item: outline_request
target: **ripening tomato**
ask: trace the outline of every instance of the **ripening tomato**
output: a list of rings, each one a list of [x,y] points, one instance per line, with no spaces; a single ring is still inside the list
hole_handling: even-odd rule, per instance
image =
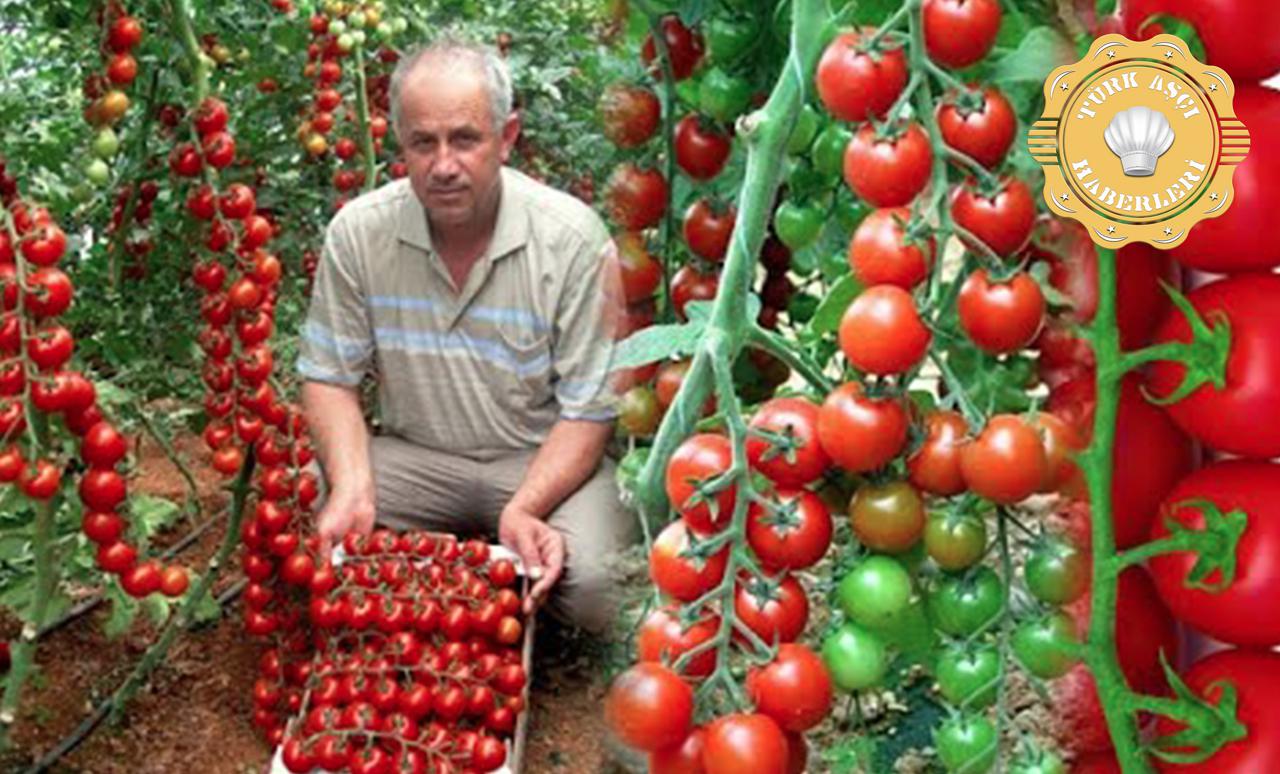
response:
[[[682,743],[651,752],[648,762],[648,773],[653,774],[706,774],[702,761],[702,754],[704,746],[705,730],[701,727],[695,727]]]
[[[710,301],[714,299],[718,290],[719,280],[718,274],[702,274],[691,264],[687,264],[676,271],[671,280],[671,299],[672,307],[679,319],[686,320],[685,307],[691,301]]]
[[[126,499],[126,485],[123,477],[114,470],[91,469],[82,476],[79,486],[79,496],[89,509],[103,511],[112,511]]]
[[[1129,0],[1123,4],[1123,30],[1131,39],[1140,40],[1150,36],[1152,26],[1159,32],[1159,25],[1146,24],[1157,14],[1167,14],[1189,21],[1194,27],[1204,45],[1208,64],[1224,68],[1239,84],[1265,80],[1280,70],[1280,44],[1271,34],[1252,34],[1256,32],[1270,32],[1280,27],[1280,7],[1263,0]],[[1255,127],[1249,118],[1245,116],[1246,125]]]
[[[749,464],[779,486],[791,488],[802,487],[819,479],[831,462],[817,438],[819,407],[805,399],[792,397],[778,397],[770,400],[761,405],[748,423],[749,432],[746,444],[746,450]]]
[[[846,32],[839,35],[828,45],[819,61],[815,76],[819,98],[830,113],[841,121],[861,122],[873,117],[882,118],[897,99],[907,83],[906,57],[901,47],[891,43],[885,37],[875,50],[866,51],[863,44],[870,34],[869,29],[859,32]]]
[[[642,145],[654,136],[661,119],[661,109],[657,96],[648,88],[632,84],[617,83],[608,87],[601,98],[600,107],[604,134],[612,142],[622,148],[633,148]]]
[[[633,666],[614,679],[605,698],[605,718],[610,728],[627,746],[651,752],[678,744],[684,740],[691,730],[693,714],[693,690],[680,677],[667,667],[649,662],[642,662]]]
[[[811,491],[801,490],[779,490],[765,497],[769,507],[753,501],[748,509],[746,535],[747,541],[766,570],[796,570],[810,567],[823,557],[830,545],[833,529],[830,512],[823,500]]]
[[[1005,177],[1000,180],[1000,189],[991,195],[975,190],[972,184],[959,185],[952,193],[950,205],[952,218],[957,225],[965,229],[999,256],[1006,257],[1013,255],[1027,243],[1034,225],[1035,207],[1029,187],[1019,179]],[[980,249],[969,243],[970,249]]]
[[[605,193],[606,207],[613,221],[626,230],[637,231],[657,225],[667,207],[668,185],[662,173],[655,169],[644,169],[629,163],[616,167],[607,184]]]
[[[854,533],[861,543],[872,550],[890,553],[898,553],[909,550],[921,539],[925,526],[925,510],[923,500],[917,490],[905,481],[892,481],[881,484],[864,484],[855,492],[848,509]]]
[[[121,586],[128,595],[135,598],[143,598],[160,590],[161,582],[161,574],[159,565],[155,562],[149,561],[134,566],[121,574],[120,580]]]
[[[689,114],[676,125],[674,143],[676,163],[689,177],[698,180],[708,180],[714,178],[723,169],[729,158],[732,146],[728,135],[695,114]]]
[[[745,684],[746,690],[759,712],[772,718],[784,730],[803,733],[825,719],[831,708],[834,694],[830,675],[822,659],[805,645],[789,643],[780,646],[774,660],[749,672]]]
[[[968,156],[989,169],[996,169],[1004,159],[1014,139],[1017,120],[1010,103],[998,89],[988,86],[980,91],[972,90],[943,102],[937,109],[936,116],[943,140],[948,146]]]
[[[736,219],[736,209],[731,205],[726,206],[713,204],[704,199],[697,199],[685,212],[683,223],[683,236],[691,251],[696,255],[708,261],[717,262],[723,261],[730,244],[730,240]]]
[[[61,470],[46,459],[38,459],[32,464],[24,464],[17,478],[18,485],[23,494],[34,500],[48,500],[56,493],[61,483]]]
[[[905,208],[885,208],[875,210],[866,217],[856,229],[849,245],[848,260],[854,274],[864,286],[887,284],[910,290],[928,277],[936,247],[934,238],[909,235],[907,226],[911,220],[910,211]]]
[[[809,604],[804,588],[795,577],[788,573],[784,573],[776,578],[744,578],[739,580],[735,592],[734,609],[739,621],[746,626],[766,643],[793,642],[801,636],[808,620]]]
[[[966,487],[960,466],[960,451],[968,436],[968,423],[960,413],[948,410],[937,410],[925,416],[926,437],[917,450],[907,459],[907,469],[911,483],[923,491],[940,496],[951,496],[965,491]]]
[[[707,433],[701,433],[690,436],[678,447],[668,463],[666,474],[666,490],[669,500],[691,530],[701,534],[717,532],[731,521],[736,501],[736,485],[730,485],[707,500],[691,501],[708,482],[726,473],[732,464],[732,447],[728,438],[722,435]]]
[[[1152,527],[1151,540],[1169,537],[1168,521],[1201,531],[1213,506],[1223,514],[1241,510],[1249,520],[1235,550],[1235,580],[1226,588],[1214,591],[1186,586],[1187,578],[1200,558],[1195,552],[1164,553],[1152,558],[1148,564],[1160,595],[1176,617],[1217,640],[1241,646],[1268,647],[1280,644],[1280,617],[1258,614],[1280,597],[1280,568],[1274,560],[1280,550],[1280,465],[1242,460],[1231,460],[1211,464],[1192,473],[1169,492]],[[1211,586],[1221,583],[1221,575],[1214,572],[1203,582]]]
[[[976,494],[997,503],[1010,504],[1019,502],[1039,490],[1046,478],[1048,467],[1043,442],[1035,429],[1018,415],[1001,414],[992,417],[976,438],[961,449],[961,469],[968,488]]]
[[[932,335],[919,316],[915,302],[909,292],[895,285],[878,285],[866,289],[856,297],[846,310],[840,321],[838,336],[841,350],[855,368],[867,373],[881,375],[893,375],[905,373],[917,365],[927,352]]]
[[[718,616],[712,615],[695,620],[686,620],[678,606],[669,606],[653,610],[640,625],[635,636],[638,661],[666,663],[674,669],[676,661],[684,654],[702,643],[709,641],[717,634],[721,623]],[[707,648],[689,660],[680,673],[688,677],[704,677],[711,674],[716,664],[716,652],[714,648]]]
[[[107,43],[109,48],[114,52],[119,53],[128,52],[139,44],[143,37],[143,28],[140,22],[135,17],[123,15],[116,18],[108,30]]]
[[[788,752],[787,738],[777,723],[768,716],[760,713],[746,714],[739,713],[719,717],[706,726],[702,761],[706,774],[742,774],[747,771],[756,774],[787,774]]]
[[[906,410],[900,400],[893,398],[875,398],[867,396],[860,382],[848,382],[838,387],[829,394],[820,409],[818,421],[818,438],[823,449],[834,463],[850,472],[859,473],[873,471],[885,465],[902,451],[906,443],[909,423]]]
[[[51,266],[59,261],[65,253],[66,247],[66,240],[65,233],[56,224],[46,223],[37,226],[36,230],[23,237],[20,244],[22,254],[27,261],[38,266]]]
[[[907,206],[924,188],[930,180],[932,164],[932,150],[927,135],[917,122],[912,121],[903,126],[890,127],[887,134],[869,124],[858,130],[846,148],[843,163],[843,178],[856,195],[872,206],[881,208]]]
[[[705,44],[702,34],[685,26],[678,15],[666,15],[661,22],[661,28],[674,79],[679,81],[689,77],[699,64],[704,54]],[[641,49],[642,60],[647,64],[651,64],[651,70],[656,78],[662,78],[662,73],[655,59],[657,55],[656,46],[651,35],[647,35]]]
[[[675,599],[686,602],[695,600],[720,582],[726,569],[728,553],[728,546],[713,554],[702,556],[696,539],[688,530],[683,520],[676,520],[667,525],[654,540],[649,562],[651,579],[660,591]]]
[[[1186,296],[1201,318],[1216,326],[1220,318],[1230,325],[1230,343],[1223,390],[1209,383],[1201,386],[1189,395],[1165,407],[1170,416],[1187,433],[1216,450],[1253,458],[1280,457],[1280,306],[1274,302],[1280,292],[1280,275],[1253,274],[1225,278],[1195,289]],[[1187,368],[1173,361],[1159,361],[1150,366],[1148,384],[1153,395],[1162,398],[1170,397],[1181,383]],[[1175,310],[1166,317],[1156,333],[1155,343],[1191,340],[1190,325],[1181,311]]]
[[[926,50],[930,58],[945,66],[957,69],[967,67],[979,61],[991,50],[1000,26],[1002,15],[999,0],[923,0],[923,28]]]
[[[236,148],[235,140],[229,132],[219,131],[204,136],[201,144],[204,160],[216,169],[223,169],[231,165],[235,158]]]
[[[960,324],[967,336],[983,351],[993,354],[1004,354],[1018,351],[1028,346],[1040,331],[1045,316],[1046,302],[1038,284],[1027,272],[1018,272],[1004,281],[993,281],[985,268],[979,268],[966,279],[958,295],[957,308]]]
[[[662,265],[648,252],[643,235],[635,232],[625,232],[615,237],[615,242],[621,274],[624,296],[627,304],[634,304],[651,297],[662,282]]]
[[[195,111],[192,117],[193,124],[200,137],[225,130],[229,123],[230,113],[226,103],[217,97],[210,96],[204,98]]]

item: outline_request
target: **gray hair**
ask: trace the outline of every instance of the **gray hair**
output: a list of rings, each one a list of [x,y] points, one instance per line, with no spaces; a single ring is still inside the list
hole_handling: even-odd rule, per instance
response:
[[[402,90],[405,79],[425,59],[436,59],[449,66],[464,65],[483,75],[488,92],[495,131],[500,132],[513,108],[513,89],[510,71],[504,59],[491,47],[451,37],[445,37],[434,42],[414,49],[400,59],[391,76],[389,86],[389,96],[392,124],[399,133],[402,110]]]

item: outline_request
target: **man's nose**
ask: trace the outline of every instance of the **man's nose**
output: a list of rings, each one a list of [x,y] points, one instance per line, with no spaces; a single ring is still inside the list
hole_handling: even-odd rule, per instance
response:
[[[433,176],[446,179],[456,177],[460,171],[460,166],[456,154],[447,145],[443,145],[437,152],[432,167],[432,172]]]

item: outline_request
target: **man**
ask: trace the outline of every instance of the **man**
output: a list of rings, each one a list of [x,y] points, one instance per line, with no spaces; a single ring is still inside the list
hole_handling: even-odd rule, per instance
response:
[[[598,632],[611,625],[615,606],[605,557],[631,540],[635,521],[619,506],[611,462],[603,458],[615,413],[606,375],[612,354],[610,298],[620,291],[607,230],[592,209],[505,166],[520,130],[505,63],[488,49],[446,41],[404,57],[391,78],[392,121],[409,174],[347,204],[329,225],[302,342],[299,370],[305,381],[301,395],[329,490],[316,525],[325,546],[353,530],[367,533],[376,521],[398,528],[492,533],[520,555],[534,580],[528,610],[556,588],[550,610],[570,622]],[[370,438],[363,419],[356,385],[376,366],[385,434]]]

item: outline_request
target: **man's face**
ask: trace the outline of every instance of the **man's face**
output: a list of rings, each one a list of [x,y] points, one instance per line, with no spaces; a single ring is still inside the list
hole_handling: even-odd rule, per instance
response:
[[[409,75],[402,88],[399,135],[412,188],[427,211],[433,226],[462,227],[478,222],[497,199],[501,167],[509,157],[519,131],[518,118],[507,117],[500,134],[494,127],[488,91],[481,75],[460,67],[441,67],[430,62],[424,62]]]

